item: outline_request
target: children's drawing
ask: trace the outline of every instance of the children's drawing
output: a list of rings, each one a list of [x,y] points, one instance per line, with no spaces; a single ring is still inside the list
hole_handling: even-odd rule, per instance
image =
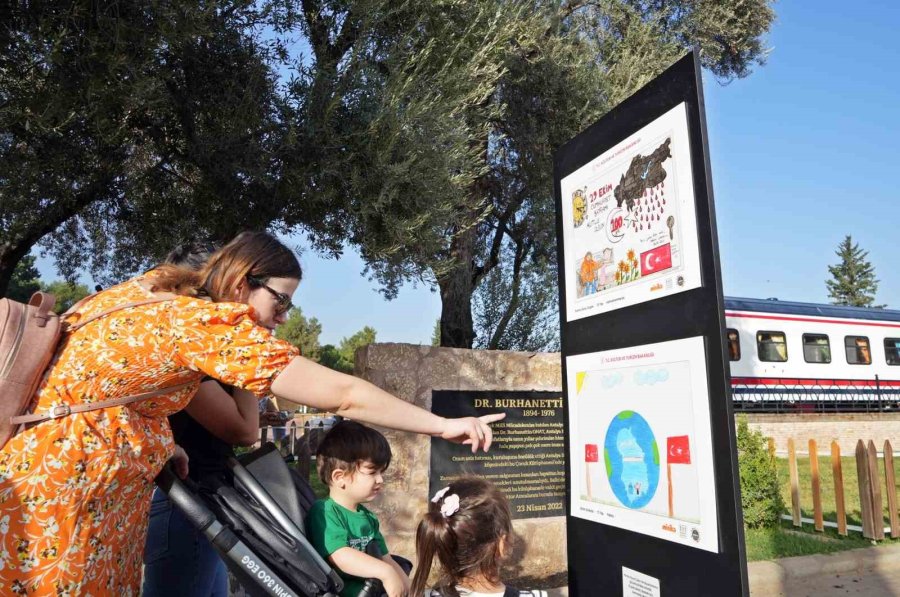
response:
[[[701,284],[692,175],[685,108],[682,104],[606,151],[561,180],[561,192],[570,200],[563,202],[563,233],[567,288],[566,313],[568,321],[624,307],[697,287]]]
[[[718,549],[715,489],[704,342],[701,337],[566,357],[569,386],[573,393],[568,399],[570,457],[572,462],[585,461],[584,475],[579,467],[572,467],[570,512],[574,516],[713,551]]]

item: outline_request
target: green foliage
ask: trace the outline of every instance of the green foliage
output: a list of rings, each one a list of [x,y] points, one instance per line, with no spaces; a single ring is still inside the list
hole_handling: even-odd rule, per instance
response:
[[[350,365],[348,371],[348,363],[342,360],[342,356],[337,348],[331,344],[321,346],[320,353],[319,363],[329,368],[348,373],[352,372],[352,362]]]
[[[437,319],[434,327],[431,339],[431,346],[440,346],[441,342],[440,341],[441,336],[440,335],[440,319]]]
[[[360,220],[359,229],[376,231],[357,240],[373,274],[390,294],[403,279],[424,280],[440,287],[443,305],[440,341],[444,346],[513,346],[531,342],[516,336],[517,325],[477,330],[471,309],[474,295],[494,268],[506,270],[492,282],[520,290],[520,298],[533,294],[533,303],[543,303],[536,286],[520,278],[522,274],[544,279],[555,268],[552,172],[552,151],[679,58],[686,49],[699,44],[702,62],[722,81],[744,76],[766,57],[762,39],[774,17],[770,0],[654,3],[613,0],[592,3],[493,1],[468,2],[460,0],[420,4],[417,19],[386,50],[384,93],[373,124],[375,156],[359,162],[360,167],[376,164],[378,193],[359,192],[404,215],[426,196],[455,216],[440,227],[421,217],[413,243],[402,242],[409,230],[377,218]],[[523,319],[551,318],[554,307],[519,315]],[[529,301],[508,301],[512,312],[525,308]]]
[[[473,311],[476,335],[474,347],[495,350],[512,350],[532,352],[550,352],[559,350],[558,294],[555,268],[542,264],[538,265],[527,263],[520,269],[514,265],[511,269],[494,268],[485,278],[474,294]]]
[[[316,250],[338,255],[346,243],[356,246],[388,298],[407,280],[439,287],[443,300],[441,344],[470,347],[476,337],[471,306],[475,292],[495,268],[503,271],[492,282],[520,288],[506,324],[477,334],[496,346],[528,345],[515,321],[552,316],[554,305],[535,315],[534,305],[544,304],[539,283],[555,268],[552,171],[552,151],[664,69],[686,49],[698,45],[702,62],[720,81],[746,76],[766,55],[763,38],[774,18],[770,0],[597,1],[453,0],[415,2],[388,0],[331,0],[126,3],[109,12],[89,2],[50,0],[35,10],[13,12],[0,39],[0,181],[0,290],[18,262],[37,241],[55,257],[61,273],[71,281],[84,266],[105,286],[158,260],[177,242],[201,236],[222,242],[243,228],[274,228],[281,232],[306,232]],[[284,39],[308,41],[309,57],[291,52]]]
[[[737,445],[740,475],[741,495],[744,523],[748,528],[772,527],[777,526],[784,508],[777,476],[777,464],[773,454],[769,454],[766,438],[758,431],[751,430],[745,418],[741,417],[738,421],[737,434]]]
[[[367,326],[353,335],[342,339],[338,347],[330,344],[320,345],[318,340],[322,330],[321,324],[316,317],[306,318],[298,306],[290,311],[287,321],[276,329],[276,336],[291,343],[300,348],[302,355],[323,365],[345,373],[353,373],[356,349],[375,342],[377,333],[374,328]]]
[[[319,362],[323,365],[348,374],[353,373],[355,365],[355,354],[357,349],[375,342],[377,334],[376,330],[366,325],[363,329],[351,336],[343,338],[338,347],[329,344],[322,347],[320,352],[321,356]]]
[[[41,290],[38,270],[35,266],[35,257],[31,255],[26,255],[18,264],[14,270],[8,286],[5,292],[0,292],[0,296],[4,296],[18,302],[27,303],[33,293]]]
[[[303,356],[312,360],[319,361],[322,349],[319,344],[319,337],[322,327],[316,317],[306,318],[299,307],[295,307],[290,312],[286,321],[276,329],[276,337],[287,341],[299,348]]]
[[[56,298],[56,303],[55,312],[60,314],[66,311],[83,298],[91,294],[90,290],[84,284],[73,284],[69,282],[59,280],[47,284],[41,283],[41,289],[45,292],[53,294]]]
[[[276,88],[274,66],[282,49],[279,40],[261,30],[285,12],[281,3],[230,1],[212,4],[178,0],[160,3],[125,3],[107,11],[101,3],[50,0],[35,7],[18,3],[5,18],[0,43],[0,131],[0,290],[4,287],[10,268],[38,240],[55,258],[60,272],[71,281],[86,266],[104,286],[160,260],[175,243],[201,236],[225,241],[242,229],[267,227],[278,219],[286,201],[315,209],[316,196],[298,202],[279,152],[289,152],[293,137]],[[319,212],[308,220],[312,229],[322,219]]]
[[[827,267],[832,278],[825,281],[832,304],[865,307],[873,307],[883,308],[885,305],[873,305],[879,282],[875,277],[874,268],[867,258],[869,252],[860,249],[858,243],[853,243],[851,235],[847,235],[839,245],[835,253],[839,258],[839,263]]]

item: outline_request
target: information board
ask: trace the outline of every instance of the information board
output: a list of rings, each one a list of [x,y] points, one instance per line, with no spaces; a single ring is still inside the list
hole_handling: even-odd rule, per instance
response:
[[[432,412],[443,417],[479,416],[501,412],[507,413],[505,420],[492,424],[493,442],[489,452],[472,453],[470,446],[454,444],[438,438],[433,439],[431,445],[430,496],[461,475],[471,474],[488,479],[497,485],[508,497],[513,518],[532,518],[563,515],[565,496],[563,413],[562,392],[432,391]]]
[[[568,566],[570,594],[582,596],[635,595],[749,596],[728,363],[724,343],[725,323],[699,61],[690,53],[558,150],[555,158],[561,340],[565,416]]]

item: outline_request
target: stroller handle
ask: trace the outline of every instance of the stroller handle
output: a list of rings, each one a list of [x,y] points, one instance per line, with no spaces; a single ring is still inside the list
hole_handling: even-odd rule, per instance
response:
[[[155,479],[156,484],[198,529],[202,531],[224,559],[231,562],[234,570],[240,570],[238,577],[246,590],[255,597],[299,597],[279,575],[263,561],[230,529],[222,525],[211,510],[199,500],[195,499],[185,483],[175,475],[168,463]],[[326,592],[320,597],[338,597],[330,592]]]
[[[213,512],[200,501],[193,498],[191,493],[173,471],[170,464],[166,464],[154,481],[167,495],[169,500],[173,502],[198,529],[205,530],[217,520]]]

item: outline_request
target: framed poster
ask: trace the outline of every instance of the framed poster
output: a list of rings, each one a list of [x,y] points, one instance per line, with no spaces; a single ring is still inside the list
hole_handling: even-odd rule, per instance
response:
[[[566,313],[568,322],[700,287],[702,283],[686,106],[683,102],[562,179],[560,183],[566,277]]]
[[[712,552],[718,552],[718,526],[705,347],[702,336],[567,357],[571,491],[570,516],[621,528]]]

